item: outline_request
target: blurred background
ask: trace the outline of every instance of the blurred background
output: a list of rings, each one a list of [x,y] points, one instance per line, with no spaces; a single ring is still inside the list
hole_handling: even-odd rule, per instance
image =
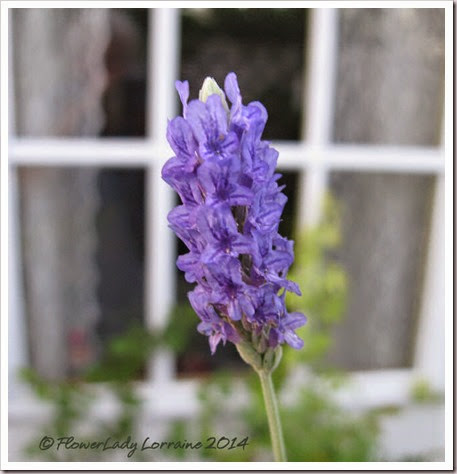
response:
[[[186,249],[167,229],[166,214],[179,200],[160,180],[160,168],[171,153],[165,142],[166,121],[180,111],[173,80],[189,80],[192,99],[207,75],[222,83],[227,72],[236,71],[245,103],[260,99],[270,114],[264,136],[280,151],[279,166],[288,199],[279,232],[296,241],[296,262],[290,274],[303,290],[303,298],[289,298],[288,306],[307,313],[310,322],[302,331],[304,351],[286,350],[275,380],[281,401],[290,461],[444,461],[444,231],[442,125],[444,98],[444,9],[127,9],[10,9],[10,112],[12,132],[10,147],[10,282],[9,367],[10,371],[9,460],[104,461],[106,452],[38,450],[38,442],[44,435],[96,440],[117,439],[204,440],[211,435],[250,440],[245,449],[192,452],[178,450],[138,453],[127,459],[124,452],[111,452],[108,460],[155,461],[163,460],[270,461],[271,455],[259,387],[230,344],[210,356],[207,340],[196,332],[197,319],[187,302],[188,285],[173,263]]]

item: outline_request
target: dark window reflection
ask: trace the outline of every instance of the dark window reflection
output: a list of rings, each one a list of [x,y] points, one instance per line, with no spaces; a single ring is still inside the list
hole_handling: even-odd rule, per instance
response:
[[[97,217],[97,227],[98,243],[96,256],[99,270],[98,295],[101,313],[97,325],[97,333],[100,340],[102,352],[106,353],[107,343],[115,337],[124,335],[127,330],[136,324],[143,324],[144,318],[144,190],[144,171],[133,169],[105,169],[98,172],[99,209]],[[113,9],[109,12],[111,38],[105,54],[105,63],[107,78],[107,83],[102,102],[105,115],[105,124],[100,136],[131,137],[145,135],[148,9]]]
[[[283,171],[279,170],[279,173],[283,175],[278,182],[281,185],[285,185],[283,192],[288,198],[284,208],[279,227],[279,233],[283,236],[293,240],[295,229],[294,225],[298,210],[299,177],[299,173],[294,171]]]
[[[267,107],[269,118],[265,132],[266,138],[295,140],[299,139],[302,116],[301,112],[303,104],[304,46],[307,10],[298,9],[182,9],[182,39],[181,78],[189,81],[191,89],[191,98],[196,98],[205,76],[213,76],[222,87],[227,72],[236,71],[245,104],[256,99],[260,101]]]
[[[145,136],[146,75],[146,55],[148,19],[148,11],[144,9],[112,9],[110,13],[111,38],[105,54],[105,62],[107,78],[107,84],[103,99],[103,106],[105,114],[105,123],[101,136]]]
[[[114,336],[118,336],[135,324],[143,322],[144,304],[143,300],[144,282],[144,170],[120,170],[106,169],[99,172],[98,178],[99,208],[97,218],[97,229],[98,243],[96,255],[99,273],[98,294],[101,313],[97,325],[97,331],[101,342],[110,340]]]

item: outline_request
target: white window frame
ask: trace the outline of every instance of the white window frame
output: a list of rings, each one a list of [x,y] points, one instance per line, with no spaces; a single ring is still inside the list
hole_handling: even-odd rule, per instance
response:
[[[401,369],[353,372],[353,389],[348,396],[355,403],[366,406],[408,402],[412,382],[417,376],[425,377],[436,389],[444,391],[444,316],[445,312],[444,287],[444,181],[445,161],[444,138],[440,147],[423,147],[331,144],[330,137],[333,120],[333,103],[337,55],[338,11],[332,8],[317,8],[312,11],[308,35],[310,47],[306,63],[307,79],[306,99],[303,104],[307,127],[302,130],[302,140],[295,142],[273,142],[279,153],[279,168],[299,170],[305,192],[299,198],[299,223],[310,224],[318,219],[319,205],[330,172],[335,170],[368,171],[434,175],[436,182],[430,237],[413,367]],[[14,132],[13,80],[10,66],[9,109],[11,113],[8,145],[9,203],[9,329],[10,410],[20,389],[14,375],[16,369],[27,364],[27,343],[22,284],[19,271],[21,261],[17,179],[17,169],[21,166],[58,166],[143,167],[147,175],[146,184],[145,320],[147,327],[155,329],[165,325],[168,312],[175,298],[175,252],[173,235],[168,227],[166,216],[174,203],[174,193],[161,179],[161,168],[171,154],[166,138],[167,119],[177,115],[174,82],[178,75],[180,23],[178,9],[152,8],[150,13],[147,102],[147,131],[145,139],[71,138],[18,138]],[[196,407],[195,380],[176,380],[173,355],[162,350],[150,364],[150,373],[139,389],[154,398],[150,405],[152,410],[164,416],[187,415]],[[434,8],[446,8],[446,47],[450,44],[452,5],[432,1]],[[175,401],[184,396],[188,402],[185,407]],[[446,110],[446,121],[452,121],[450,106]],[[446,76],[449,80],[451,65],[447,64]],[[294,2],[295,7],[307,6]]]

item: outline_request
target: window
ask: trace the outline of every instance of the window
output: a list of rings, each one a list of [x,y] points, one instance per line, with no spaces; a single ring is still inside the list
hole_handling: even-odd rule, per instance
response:
[[[264,42],[254,35],[242,39],[249,43],[249,56],[240,57],[240,82],[246,81],[247,94],[258,96],[258,87],[279,89],[260,91],[267,96],[275,95],[280,102],[267,104],[275,118],[279,105],[286,104],[285,122],[272,120],[268,134],[280,154],[279,165],[292,196],[285,216],[297,221],[284,223],[286,234],[295,225],[314,223],[318,216],[322,194],[328,186],[342,200],[347,213],[344,223],[347,239],[339,257],[346,262],[354,282],[349,319],[337,337],[336,357],[353,370],[369,370],[362,382],[369,384],[374,373],[404,392],[414,371],[425,374],[438,389],[444,388],[444,292],[440,278],[444,264],[439,248],[444,240],[443,201],[444,150],[439,138],[443,104],[444,36],[444,9],[417,9],[338,10],[264,9],[254,13],[265,16]],[[22,285],[21,264],[29,258],[17,243],[27,235],[27,211],[19,205],[18,196],[25,190],[23,181],[30,175],[49,174],[57,186],[80,179],[76,194],[95,179],[99,190],[100,219],[109,221],[95,229],[102,241],[109,234],[117,234],[119,247],[128,249],[118,263],[131,271],[136,290],[129,295],[125,287],[126,311],[151,328],[162,327],[176,295],[183,293],[175,271],[177,243],[167,226],[166,216],[176,197],[161,180],[160,171],[170,152],[165,140],[166,120],[176,114],[178,104],[173,85],[176,78],[190,78],[194,89],[200,81],[199,74],[213,73],[220,81],[228,65],[236,65],[232,52],[240,46],[226,41],[223,21],[251,30],[254,16],[248,9],[223,11],[218,9],[164,9],[113,11],[96,9],[87,17],[83,9],[71,12],[80,28],[86,22],[100,22],[97,43],[88,35],[87,44],[104,45],[108,82],[100,111],[92,99],[83,104],[67,103],[64,89],[56,106],[69,122],[51,125],[60,132],[50,136],[43,127],[34,134],[17,128],[9,143],[11,215],[12,296],[9,327],[16,344],[10,344],[10,372],[27,361],[26,307],[21,303],[32,287]],[[389,298],[392,306],[379,304],[363,327],[365,339],[375,341],[396,316],[392,312],[401,312],[401,329],[391,344],[400,349],[386,355],[384,346],[367,358],[371,346],[360,349],[361,361],[348,354],[348,335],[357,338],[358,320],[364,318],[365,302],[379,296]],[[167,390],[180,390],[174,357],[164,350],[152,360],[146,379],[158,386],[169,383]],[[250,60],[255,61],[260,71],[269,71],[267,49],[281,65],[270,78],[242,77]],[[110,213],[117,204],[109,192],[114,187],[122,188],[129,209],[115,211],[116,218],[110,222]],[[226,53],[226,62],[215,61],[212,47],[199,35],[204,30]],[[99,269],[106,278],[114,278],[110,265],[104,263],[112,241],[99,256]],[[100,96],[101,83],[89,83],[84,70],[78,72],[81,86]],[[402,76],[402,97],[398,97],[395,78],[378,76],[380,67]],[[72,337],[78,359],[82,363],[85,339],[78,331]],[[33,20],[44,27],[57,10],[38,10]],[[16,80],[20,64],[12,71],[16,97],[32,78]],[[426,31],[427,39],[408,64],[410,46]],[[26,107],[15,100],[16,123],[27,122]],[[11,60],[17,60],[23,39],[13,34]],[[411,233],[410,246],[396,246],[395,233]],[[132,235],[123,237],[117,229],[125,226],[115,219],[129,218]],[[390,263],[399,266],[393,276],[387,273],[378,280],[372,272],[388,269]],[[399,47],[394,37],[395,32],[405,33],[409,41]],[[373,295],[363,289],[380,283],[381,295]],[[430,324],[436,326],[432,341],[423,342]],[[98,301],[108,309],[110,296],[102,291]],[[32,21],[13,12],[13,30],[20,21]],[[107,328],[113,318],[106,313],[99,323]],[[281,59],[277,45],[287,45],[287,55]],[[282,25],[272,45],[271,40],[276,31],[269,22]],[[356,241],[349,241],[355,225],[360,231]],[[27,86],[50,93],[46,84]],[[421,79],[414,72],[423,66],[427,72]],[[406,123],[414,124],[420,110],[419,126],[400,127]],[[110,117],[101,128],[103,112]],[[56,204],[57,194],[50,198],[50,205]],[[88,114],[93,120],[77,122]],[[381,389],[376,402],[384,401]],[[66,186],[58,192],[68,196]],[[373,257],[365,259],[359,249]],[[185,371],[180,360],[177,371]],[[372,113],[363,117],[361,110]]]

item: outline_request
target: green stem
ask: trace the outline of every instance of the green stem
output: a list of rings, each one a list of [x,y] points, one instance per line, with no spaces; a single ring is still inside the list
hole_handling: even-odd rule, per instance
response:
[[[277,401],[272,381],[271,372],[263,370],[258,370],[262,388],[268,420],[274,456],[276,462],[285,462],[287,461],[283,436]]]

